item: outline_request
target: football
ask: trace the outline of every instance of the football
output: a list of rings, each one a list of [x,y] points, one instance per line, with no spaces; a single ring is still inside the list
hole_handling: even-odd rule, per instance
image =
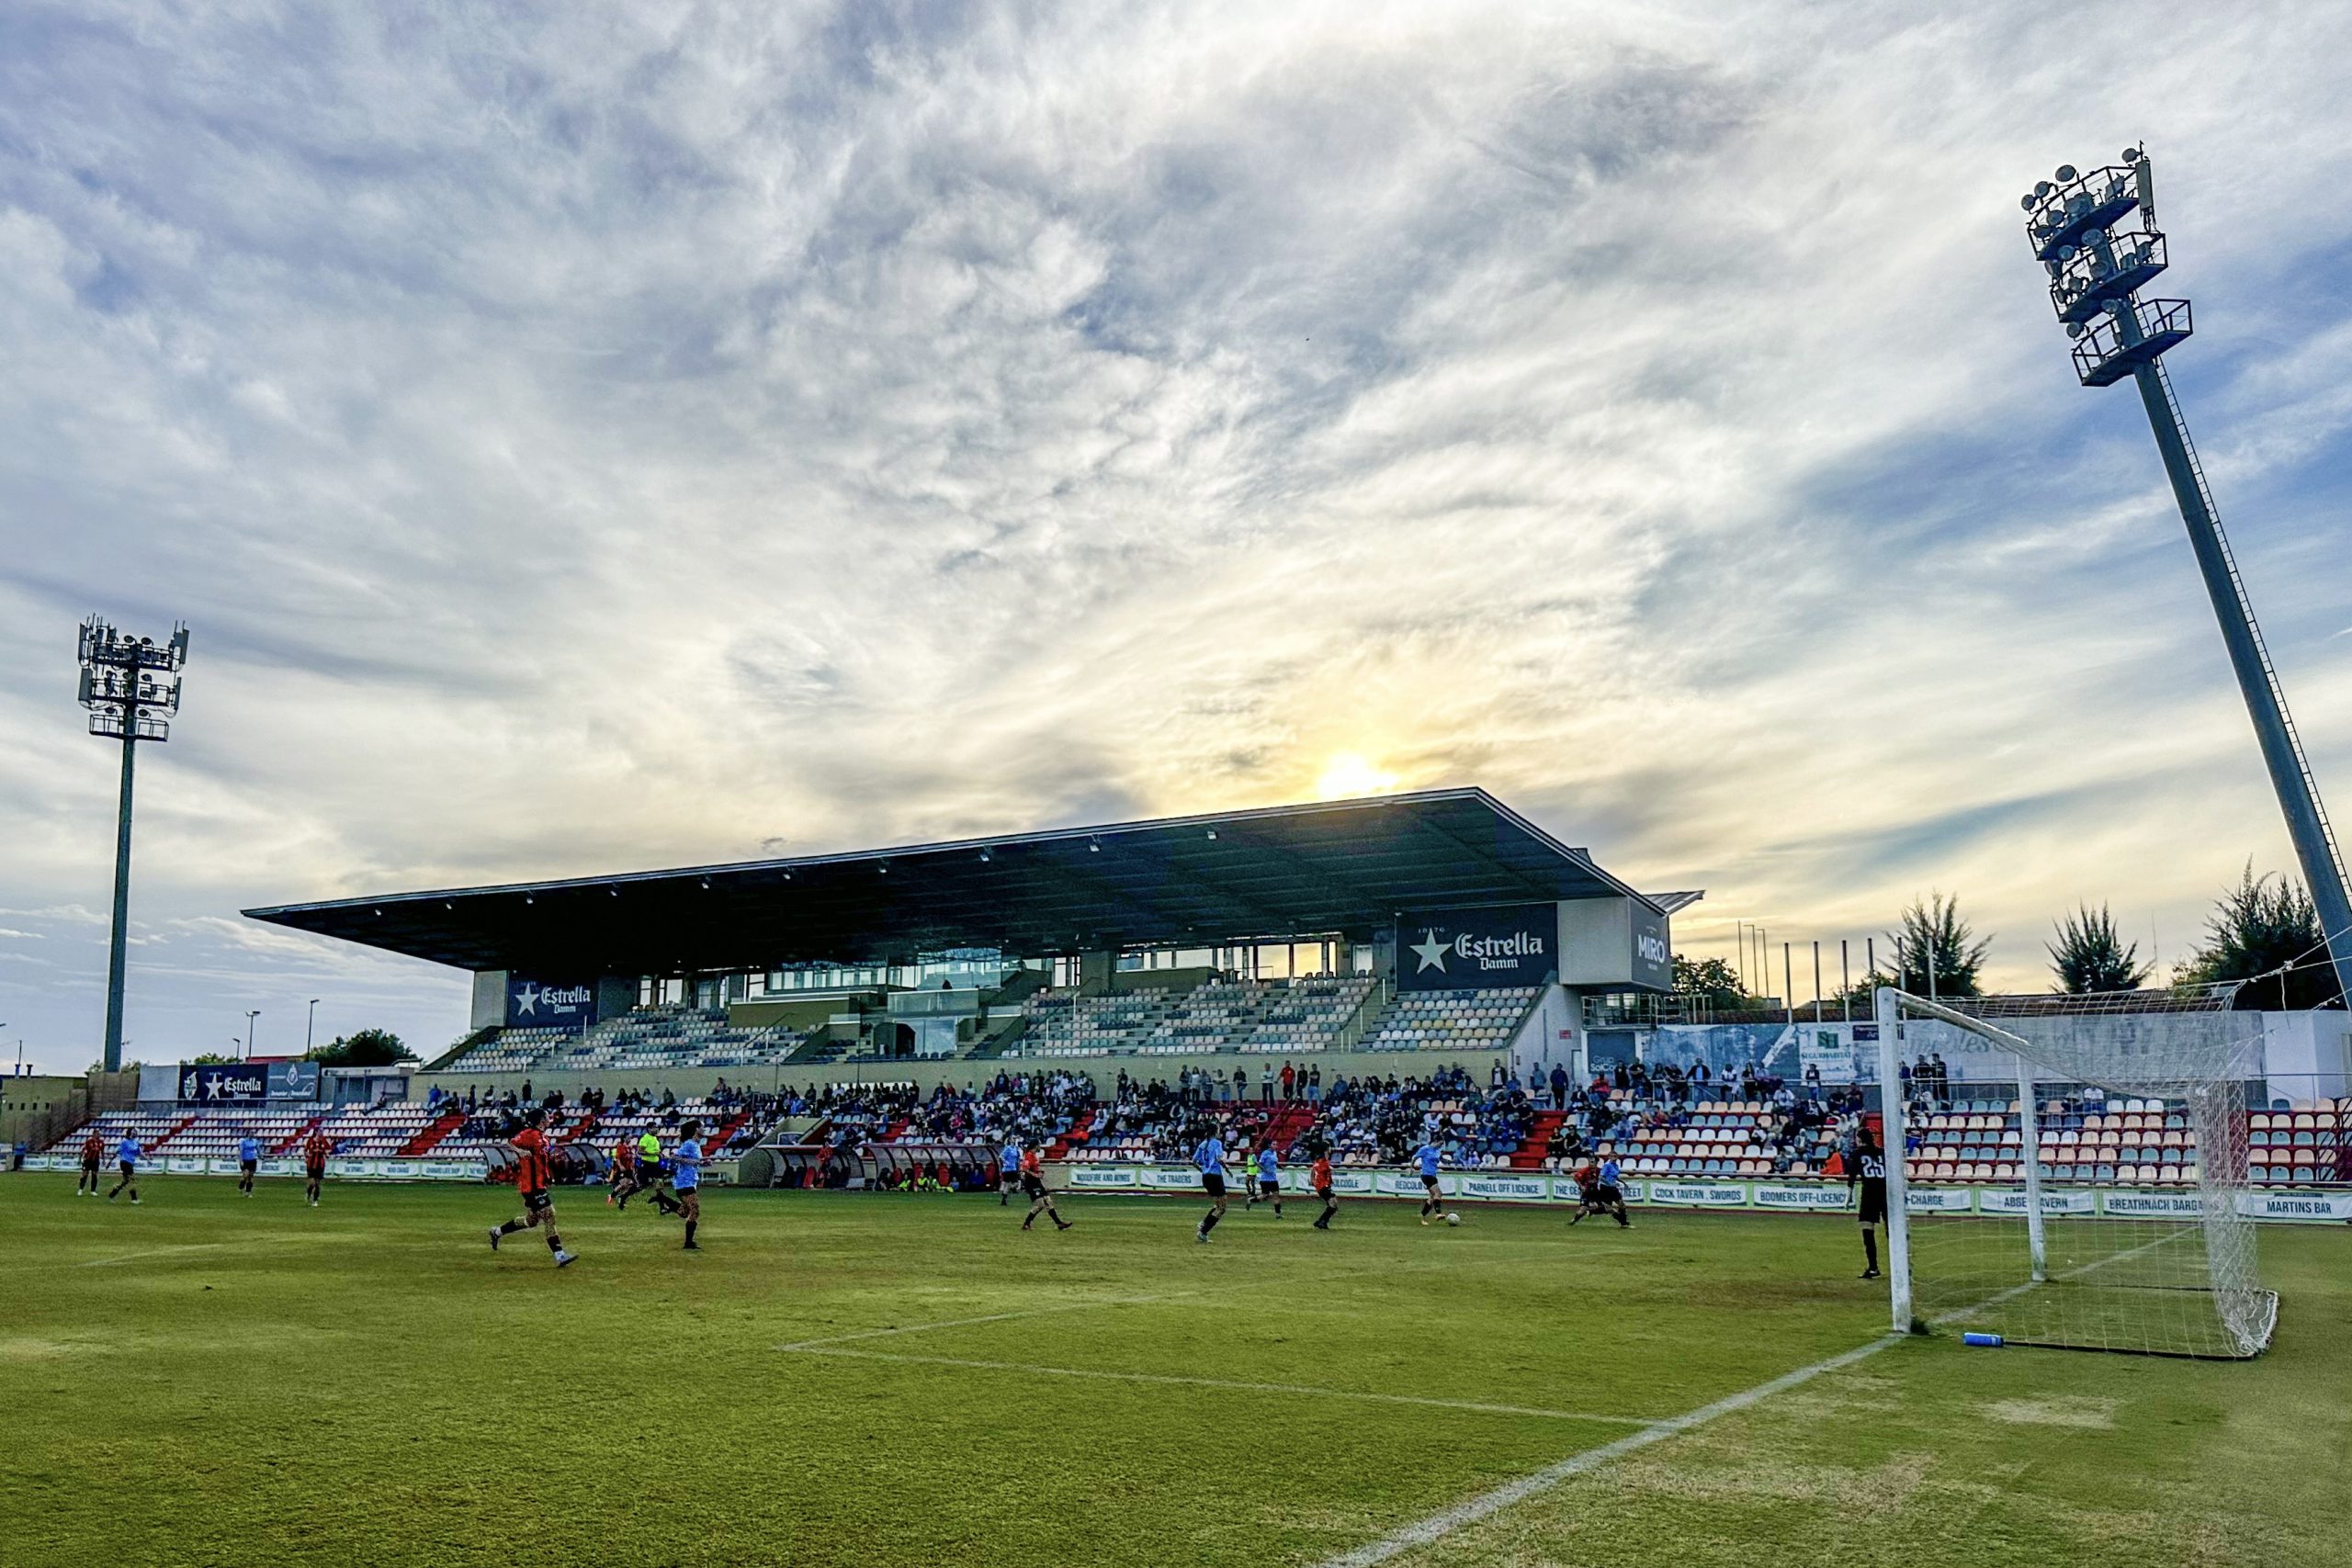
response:
[[[1457,1213],[1448,1213],[1445,1218],[1447,1225],[1458,1225],[1462,1224],[1462,1216]]]

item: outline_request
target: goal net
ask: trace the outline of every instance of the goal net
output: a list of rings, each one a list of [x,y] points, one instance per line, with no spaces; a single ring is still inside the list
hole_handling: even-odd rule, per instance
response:
[[[2007,1343],[2210,1358],[2254,1357],[2268,1344],[2278,1304],[2258,1276],[2255,1227],[2238,1203],[2247,1183],[2247,1078],[2254,1073],[2259,1016],[2232,1011],[2228,990],[1933,1001],[1889,987],[1876,993],[1883,1109],[1888,1175],[1890,1271],[1896,1328],[1997,1335]]]

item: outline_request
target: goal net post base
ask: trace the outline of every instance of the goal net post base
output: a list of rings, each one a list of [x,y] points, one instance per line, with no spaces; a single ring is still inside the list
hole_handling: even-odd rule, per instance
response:
[[[2260,1280],[2254,1227],[2238,1201],[2247,1190],[2247,1082],[2259,1028],[2256,1016],[2231,1011],[2227,991],[1937,1001],[1883,987],[1874,998],[1886,1179],[1891,1318],[1896,1331],[1986,1333],[2012,1344],[2237,1359],[2261,1352],[2276,1321],[2277,1299]],[[1957,1078],[1905,1077],[1905,1062],[1955,1055],[1966,1066]]]

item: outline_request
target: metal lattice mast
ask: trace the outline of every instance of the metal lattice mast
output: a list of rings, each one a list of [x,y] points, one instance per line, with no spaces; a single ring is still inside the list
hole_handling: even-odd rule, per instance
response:
[[[170,718],[176,714],[188,644],[188,628],[178,625],[166,644],[129,637],[95,615],[79,628],[80,702],[87,711],[90,734],[120,740],[122,750],[103,1066],[108,1072],[119,1069],[127,959],[130,877],[136,748],[141,740],[166,741]]]
[[[2030,242],[2049,275],[2052,303],[2076,344],[2072,356],[2083,385],[2106,386],[2130,376],[2138,388],[2324,935],[2340,988],[2352,999],[2352,897],[2346,895],[2342,856],[2201,467],[2160,356],[2194,330],[2188,300],[2140,299],[2137,291],[2168,265],[2165,236],[2155,226],[2152,165],[2143,152],[2133,149],[2116,165],[2082,174],[2066,165],[2022,198]],[[2119,232],[2115,226],[2137,215],[2138,228]]]

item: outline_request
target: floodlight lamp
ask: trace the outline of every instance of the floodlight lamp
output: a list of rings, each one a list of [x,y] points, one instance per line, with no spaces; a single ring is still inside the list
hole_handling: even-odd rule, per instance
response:
[[[2078,321],[2067,323],[2065,329],[2069,339],[2078,339],[2083,336],[2086,329],[2084,323]]]
[[[2055,178],[2060,185],[2070,182],[2077,178],[2077,170],[2072,164],[2062,164],[2055,170]]]
[[[2038,182],[2033,190],[2033,195],[2036,199],[2046,197],[2053,188],[2052,183],[2046,180]]]
[[[2021,209],[2030,213],[2036,203],[2034,196],[2030,193],[2021,197],[2020,201]]]

